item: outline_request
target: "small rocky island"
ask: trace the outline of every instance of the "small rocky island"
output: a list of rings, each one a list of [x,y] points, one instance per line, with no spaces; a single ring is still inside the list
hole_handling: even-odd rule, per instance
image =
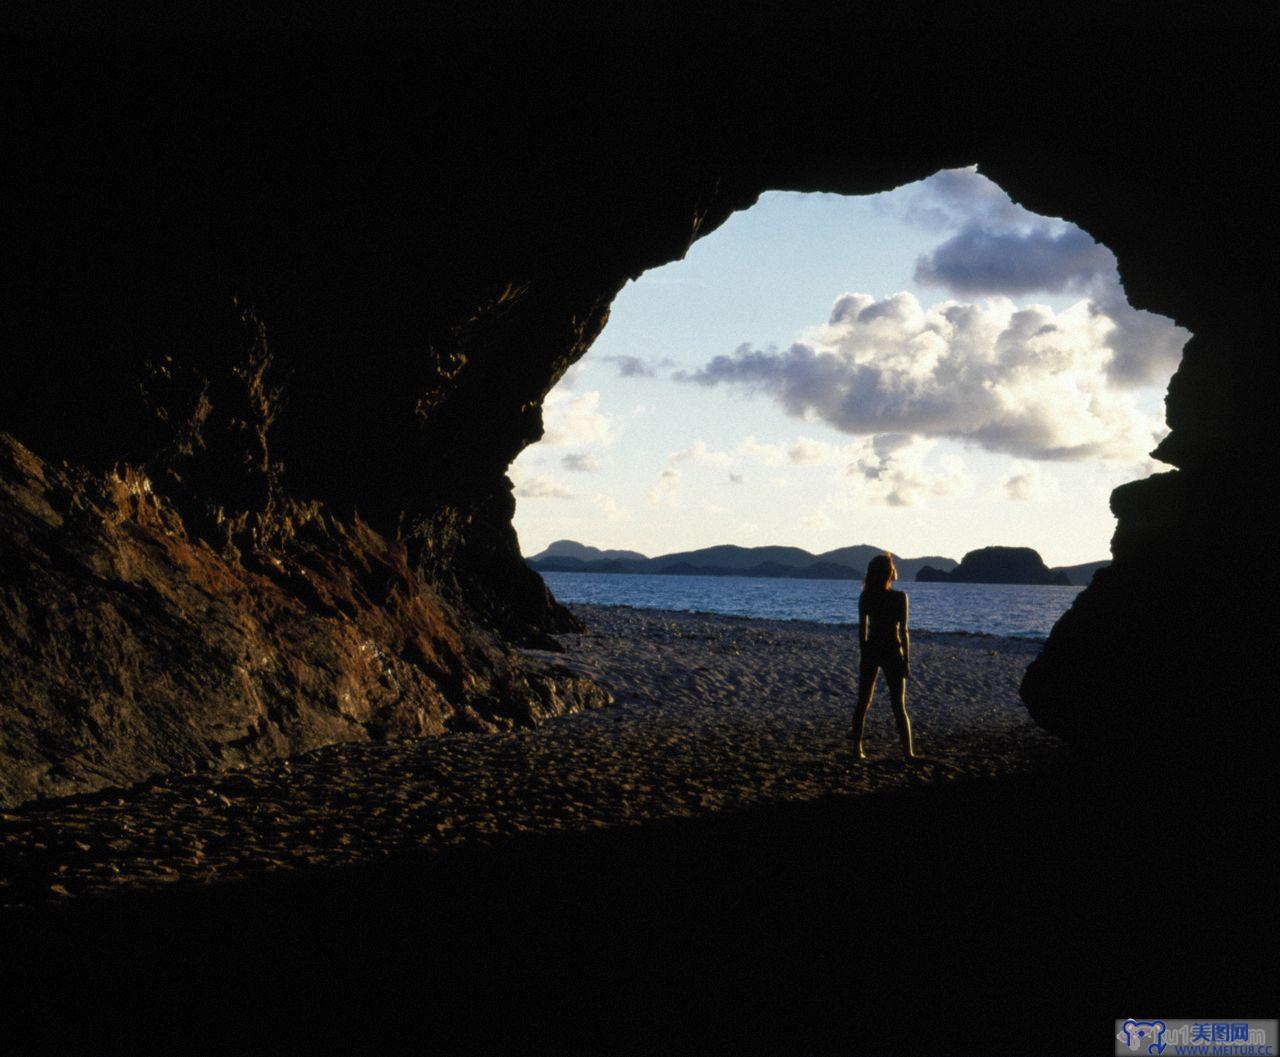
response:
[[[993,546],[967,552],[958,566],[949,572],[925,565],[915,576],[916,582],[985,583],[1071,586],[1072,582],[1065,571],[1048,569],[1037,551],[1031,548]]]

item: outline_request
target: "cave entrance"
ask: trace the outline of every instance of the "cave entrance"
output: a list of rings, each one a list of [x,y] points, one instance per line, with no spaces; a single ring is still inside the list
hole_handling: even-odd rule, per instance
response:
[[[622,289],[600,338],[550,393],[544,407],[545,436],[512,464],[517,528],[526,557],[540,559],[557,597],[577,601],[586,585],[554,574],[581,562],[625,564],[672,554],[691,567],[803,563],[803,551],[828,564],[865,565],[864,549],[887,548],[902,557],[902,580],[912,581],[924,564],[947,570],[967,552],[993,546],[1030,548],[1078,584],[1107,558],[1114,524],[1107,500],[1114,486],[1160,469],[1149,454],[1164,433],[1162,397],[1189,333],[1168,320],[1128,306],[1113,254],[1076,225],[1024,210],[975,167],[941,171],[919,182],[870,197],[771,191],[692,246],[684,259],[648,271]],[[993,620],[964,630],[1039,634],[1045,621]],[[705,548],[775,548],[744,555]],[[585,597],[611,599],[601,580]],[[934,614],[938,629],[955,630],[954,619]]]
[[[1163,318],[1129,306],[1113,253],[1071,222],[1029,213],[973,167],[870,196],[770,192],[694,244],[683,259],[647,272],[621,290],[600,338],[546,398],[543,438],[514,461],[515,525],[527,560],[594,630],[586,670],[643,706],[660,703],[688,736],[667,744],[709,762],[699,777],[718,804],[738,790],[789,789],[803,795],[880,782],[875,769],[845,769],[838,741],[848,737],[860,662],[846,626],[856,621],[858,578],[877,551],[893,551],[910,605],[911,677],[907,696],[921,752],[949,776],[1005,772],[1054,745],[1021,705],[1019,684],[1050,630],[1111,550],[1110,491],[1160,468],[1150,454],[1164,434],[1162,396],[1190,334]],[[910,751],[905,732],[881,706],[872,712],[865,745],[874,761]],[[627,724],[623,715],[610,730],[612,739],[648,738],[652,723]],[[686,778],[677,759],[646,778],[657,785]]]

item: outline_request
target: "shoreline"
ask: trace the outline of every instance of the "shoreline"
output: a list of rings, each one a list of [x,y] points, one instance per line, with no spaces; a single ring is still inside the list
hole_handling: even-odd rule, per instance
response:
[[[636,575],[623,577],[570,573],[549,573],[544,580],[556,599],[565,606],[613,606],[713,616],[737,616],[753,619],[849,626],[856,624],[857,582],[713,577]],[[965,633],[1043,642],[1083,589],[1072,585],[898,583],[897,588],[911,597],[912,630],[942,634]]]
[[[268,874],[308,874],[403,856],[502,846],[528,838],[645,826],[677,819],[723,821],[746,812],[913,790],[918,793],[1031,772],[1062,746],[1034,724],[1016,696],[1021,674],[1040,647],[1029,640],[970,634],[921,632],[914,635],[907,703],[923,765],[903,766],[882,683],[867,721],[865,762],[853,759],[848,734],[856,689],[857,648],[848,625],[599,606],[573,606],[590,630],[561,637],[565,652],[522,650],[531,661],[592,678],[615,693],[613,705],[551,718],[535,729],[453,734],[398,742],[338,744],[258,767],[157,778],[137,787],[72,800],[32,802],[4,813],[0,826],[0,905],[51,903],[164,887],[219,886]]]
[[[566,602],[557,600],[572,612],[602,610],[624,610],[669,617],[690,617],[782,625],[788,627],[805,627],[813,629],[851,629],[856,627],[857,621],[822,621],[799,617],[768,617],[704,610],[637,606],[627,603]],[[958,638],[984,638],[1043,647],[1048,637],[1029,635],[1005,635],[991,632],[960,630],[938,630],[912,626],[910,632],[913,643],[918,636],[923,640]]]

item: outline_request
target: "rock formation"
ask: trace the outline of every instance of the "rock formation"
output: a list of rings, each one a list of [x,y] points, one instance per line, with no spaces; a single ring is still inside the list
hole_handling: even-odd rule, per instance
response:
[[[283,753],[328,738],[429,730],[463,722],[525,721],[555,706],[499,641],[540,644],[575,624],[518,554],[506,466],[541,433],[540,401],[601,330],[617,290],[648,268],[667,262],[769,188],[870,194],[973,161],[1029,210],[1071,219],[1115,251],[1131,303],[1172,317],[1195,333],[1168,394],[1167,474],[1116,490],[1115,561],[1080,595],[1023,685],[1029,709],[1047,728],[1079,741],[1186,746],[1202,727],[1204,702],[1233,695],[1215,727],[1257,743],[1271,713],[1239,648],[1239,630],[1270,612],[1270,578],[1231,581],[1230,556],[1275,533],[1269,500],[1273,334],[1260,317],[1274,290],[1274,224],[1250,205],[1270,199],[1270,169],[1248,115],[1264,112],[1274,20],[1147,25],[1120,11],[1106,25],[1039,37],[976,17],[938,22],[905,45],[896,18],[867,16],[853,49],[754,43],[684,32],[654,49],[572,37],[545,49],[499,38],[207,42],[179,38],[19,40],[0,57],[9,114],[0,306],[5,341],[0,430],[6,432],[0,704],[7,797],[88,788],[228,754]],[[1168,568],[1204,570],[1174,586]]]
[[[1110,566],[1110,559],[1100,561],[1083,563],[1077,565],[1056,567],[1050,571],[1057,573],[1062,573],[1070,584],[1077,586],[1088,586],[1097,572],[1101,569]]]
[[[1030,548],[993,546],[967,552],[957,567],[948,572],[927,565],[916,573],[917,582],[934,582],[1070,586],[1071,581],[1065,572],[1049,570],[1036,550]]]
[[[411,567],[404,545],[382,537],[357,518],[345,523],[313,508],[277,513],[276,527],[288,532],[268,548],[217,547],[188,530],[173,503],[157,494],[149,479],[131,468],[99,477],[83,471],[53,469],[7,435],[0,433],[0,665],[6,695],[0,715],[0,804],[140,781],[158,772],[254,762],[339,741],[422,736],[453,730],[490,730],[535,725],[548,716],[605,703],[607,694],[585,679],[519,662],[512,652],[459,614]]]

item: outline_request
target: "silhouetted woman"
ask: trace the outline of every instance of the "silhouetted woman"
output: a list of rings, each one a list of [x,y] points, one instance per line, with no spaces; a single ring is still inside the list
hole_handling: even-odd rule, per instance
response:
[[[872,700],[877,672],[884,672],[905,758],[909,761],[918,759],[913,750],[911,726],[905,706],[905,689],[909,671],[908,599],[906,593],[890,589],[890,583],[898,577],[891,556],[887,553],[873,557],[867,567],[863,588],[859,598],[860,658],[858,701],[852,728],[854,751],[859,758],[867,758],[862,743],[865,719]]]

